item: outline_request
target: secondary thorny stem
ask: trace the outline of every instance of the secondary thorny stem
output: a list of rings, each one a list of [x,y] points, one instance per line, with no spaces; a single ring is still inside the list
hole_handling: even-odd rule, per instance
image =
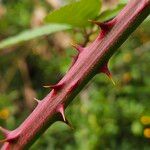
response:
[[[16,129],[12,131],[8,131],[5,142],[2,148],[4,150],[8,149],[13,150],[18,150],[27,149],[51,124],[58,120],[62,120],[60,117],[62,114],[63,121],[67,123],[67,121],[64,115],[64,110],[67,106],[73,99],[82,89],[88,81],[98,73],[101,72],[106,73],[107,65],[108,60],[117,49],[127,38],[136,28],[148,15],[150,12],[150,0],[131,0],[127,5],[121,12],[113,21],[106,23],[99,23],[99,25],[102,29],[102,30],[97,39],[86,48],[78,47],[78,55],[76,58],[74,63],[70,69],[59,83],[55,85],[51,85],[52,90],[43,100],[39,101],[37,106],[34,110],[22,124]]]

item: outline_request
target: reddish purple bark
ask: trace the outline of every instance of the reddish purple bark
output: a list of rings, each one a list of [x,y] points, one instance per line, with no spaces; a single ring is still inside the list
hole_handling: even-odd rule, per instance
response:
[[[149,15],[150,11],[150,0],[131,0],[129,3],[120,13],[113,21],[106,23],[100,23],[99,26],[103,29],[97,39],[86,48],[82,48],[76,47],[78,49],[79,53],[77,58],[73,65],[67,73],[59,83],[54,86],[50,86],[52,90],[43,100],[39,101],[37,106],[34,110],[28,117],[19,127],[12,131],[8,131],[0,128],[6,137],[5,142],[1,150],[18,150],[27,149],[34,141],[40,135],[54,122],[57,120],[62,120],[59,114],[62,114],[63,120],[67,122],[64,113],[64,109],[69,103],[78,93],[84,86],[87,82],[99,72],[103,72],[108,73],[108,70],[105,64],[107,63],[109,59],[116,50],[127,38],[145,18]]]

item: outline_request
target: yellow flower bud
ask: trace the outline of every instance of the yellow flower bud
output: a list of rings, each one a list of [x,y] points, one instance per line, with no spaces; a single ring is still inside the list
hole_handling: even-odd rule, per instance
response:
[[[150,128],[146,128],[144,131],[144,135],[146,138],[150,138]]]
[[[9,117],[10,113],[8,108],[2,108],[4,109],[0,110],[0,119],[4,119],[5,120]]]
[[[140,120],[142,124],[146,125],[150,124],[150,116],[142,116]]]

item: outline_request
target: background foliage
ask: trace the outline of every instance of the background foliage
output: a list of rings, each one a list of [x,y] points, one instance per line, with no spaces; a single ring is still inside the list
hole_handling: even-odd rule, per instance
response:
[[[49,89],[45,89],[41,86],[51,83],[55,83],[60,80],[68,69],[71,62],[71,56],[76,53],[69,43],[75,42],[80,43],[85,46],[95,39],[99,31],[97,27],[89,23],[87,19],[94,19],[102,21],[108,20],[115,16],[124,6],[127,1],[125,0],[120,1],[112,0],[103,1],[97,0],[82,0],[79,2],[68,0],[47,0],[43,1],[35,0],[1,0],[0,3],[0,90],[0,125],[12,129],[16,128],[30,113],[37,104],[33,101],[34,96],[39,99],[45,96],[49,91]],[[150,64],[150,31],[149,29],[150,23],[148,18],[132,35],[112,58],[109,65],[114,75],[116,86],[112,85],[105,75],[97,75],[84,89],[67,109],[66,112],[67,116],[75,130],[72,130],[62,123],[57,122],[32,146],[31,150],[45,150],[51,149],[57,150],[61,149],[70,150],[81,150],[85,149],[89,150],[106,149],[116,150],[117,149],[125,150],[142,149],[146,150],[150,149],[150,103],[149,99],[150,95],[150,72],[149,68]],[[71,4],[62,8],[59,7],[69,3]],[[60,8],[59,10],[49,13],[56,8]],[[57,31],[62,31],[51,35],[50,34]]]

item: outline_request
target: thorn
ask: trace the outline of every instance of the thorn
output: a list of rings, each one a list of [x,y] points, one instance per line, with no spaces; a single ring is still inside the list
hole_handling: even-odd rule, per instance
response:
[[[104,73],[105,74],[106,74],[113,84],[115,87],[116,84],[113,79],[112,76],[112,75],[108,68],[108,64],[106,63],[100,70],[100,72]]]
[[[9,134],[6,140],[8,141],[6,142],[14,141],[18,139],[20,135],[21,131],[14,133],[13,132]]]
[[[10,132],[10,131],[0,126],[0,130],[3,134],[6,138]]]
[[[52,85],[49,87],[55,90],[59,90],[62,89],[62,88],[64,84],[62,83],[59,84],[59,83],[55,85]]]
[[[74,128],[68,120],[67,118],[65,122],[63,120],[62,122],[66,124],[68,126],[69,126],[70,129],[74,130]]]
[[[84,48],[81,46],[74,43],[71,43],[71,44],[80,54],[82,52]]]
[[[90,22],[94,24],[99,26],[99,28],[101,23],[99,21],[93,20],[87,20]]]
[[[116,18],[113,19],[107,22],[102,23],[98,21],[90,20],[89,21],[97,25],[101,28],[101,31],[99,35],[98,39],[100,39],[104,38],[106,34],[110,31],[115,24],[116,22]]]
[[[96,24],[97,25],[103,30],[109,32],[107,31],[111,30],[111,28],[115,25],[116,21],[115,17],[114,19],[111,20],[107,22],[102,23],[102,22],[97,21],[93,20],[89,20],[90,22]]]
[[[46,88],[50,88],[52,86],[48,85],[45,85],[42,87]]]
[[[71,56],[73,59],[72,63],[69,69],[69,71],[76,62],[79,56],[79,54],[85,49],[81,46],[73,43],[70,44],[79,52],[76,56]]]
[[[38,103],[42,102],[36,98],[33,99]]]
[[[65,119],[65,122],[63,118],[58,118],[61,120],[58,120],[62,122],[68,126],[69,126],[69,128],[73,130],[74,128],[70,122],[69,123],[68,119]]]
[[[102,30],[107,32],[111,30],[110,29],[112,28],[112,26],[108,24],[110,23],[100,23],[100,25],[99,25],[101,29]]]
[[[57,109],[57,110],[62,116],[64,122],[66,122],[66,120],[64,112],[64,105],[62,103]]]
[[[113,75],[109,76],[109,78],[113,84],[115,87],[116,85],[116,84],[112,77],[112,76]]]
[[[8,131],[10,130],[5,129],[2,127],[0,127],[0,129],[5,136],[5,139],[1,140],[0,139],[0,143],[8,142],[16,140],[20,135],[20,132],[15,133],[12,131]]]
[[[65,83],[59,83],[55,85],[46,85],[42,87],[47,88],[51,88],[57,91],[61,89],[62,89],[62,88],[64,84]]]
[[[66,121],[66,126],[67,124],[70,128],[70,129],[74,130],[74,128],[71,123],[67,120]]]
[[[89,21],[97,25],[101,28],[101,31],[98,37],[98,39],[100,39],[104,38],[106,34],[110,31],[115,24],[116,22],[116,18],[115,18],[111,20],[103,23],[98,21],[90,20]]]

